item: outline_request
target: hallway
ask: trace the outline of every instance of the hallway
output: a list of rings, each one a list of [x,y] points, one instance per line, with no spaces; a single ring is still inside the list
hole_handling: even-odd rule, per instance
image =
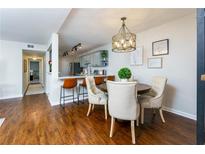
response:
[[[34,84],[29,84],[28,88],[26,92],[26,95],[28,95],[41,94],[45,92],[44,89],[43,85],[40,83],[36,83]]]

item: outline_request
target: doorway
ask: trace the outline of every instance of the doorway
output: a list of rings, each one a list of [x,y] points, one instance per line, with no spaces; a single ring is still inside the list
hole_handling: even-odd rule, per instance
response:
[[[45,92],[45,70],[46,72],[45,65],[45,52],[41,51],[29,51],[25,50],[27,51],[23,51],[23,59],[24,63],[23,70],[23,95],[29,95],[40,94]]]
[[[40,70],[39,72],[40,66],[39,68],[40,62],[39,61],[35,61],[31,60],[30,63],[30,67],[29,74],[30,84],[33,83],[40,83],[40,75],[39,77],[40,73],[39,75]]]

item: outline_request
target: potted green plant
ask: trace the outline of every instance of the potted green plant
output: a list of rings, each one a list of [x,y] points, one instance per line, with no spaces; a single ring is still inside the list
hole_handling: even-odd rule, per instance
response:
[[[129,80],[132,75],[131,70],[129,68],[125,67],[123,68],[122,68],[118,71],[118,75],[122,82],[124,82],[128,81],[128,78]]]
[[[108,62],[108,50],[102,50],[100,54],[101,56],[102,67],[103,66],[107,66]]]
[[[101,56],[103,60],[106,60],[108,57],[108,50],[102,50],[101,52]]]

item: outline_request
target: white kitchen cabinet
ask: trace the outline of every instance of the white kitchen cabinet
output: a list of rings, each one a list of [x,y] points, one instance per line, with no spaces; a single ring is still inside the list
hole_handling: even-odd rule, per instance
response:
[[[96,55],[96,66],[99,66],[97,67],[101,66],[101,57],[100,52],[97,52]]]
[[[95,67],[99,66],[98,63],[98,52],[97,52],[92,55],[93,59],[93,66]]]
[[[80,59],[80,67],[83,67],[83,57],[78,58]]]
[[[86,67],[86,65],[85,65],[87,60],[85,56],[83,56],[79,59],[81,59],[80,63],[81,67]]]
[[[81,67],[87,67],[88,63],[89,64],[94,67],[99,67],[106,66],[108,65],[103,65],[103,61],[102,63],[103,60],[101,56],[101,52],[99,52],[101,51],[97,52],[87,55],[83,55],[85,56],[80,57],[80,63]]]

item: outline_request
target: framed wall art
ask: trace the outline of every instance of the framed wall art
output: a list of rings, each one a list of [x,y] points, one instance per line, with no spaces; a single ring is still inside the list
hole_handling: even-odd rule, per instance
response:
[[[136,50],[130,53],[130,65],[133,65],[138,66],[136,65],[140,66],[138,65],[143,65],[143,46],[139,47],[137,47]]]
[[[27,60],[25,58],[23,62],[24,62],[24,73],[28,72],[27,71]]]
[[[152,55],[155,56],[164,55],[168,55],[169,53],[169,39],[163,39],[165,40],[161,40],[153,42],[152,43]]]
[[[162,67],[162,58],[161,57],[159,58],[148,58],[148,65],[147,63],[148,67],[148,68],[153,69],[161,69]]]

